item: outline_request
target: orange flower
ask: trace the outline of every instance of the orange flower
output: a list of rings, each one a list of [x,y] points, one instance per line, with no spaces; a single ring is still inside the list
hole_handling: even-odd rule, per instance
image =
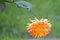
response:
[[[42,37],[46,36],[49,32],[51,28],[51,24],[47,22],[49,21],[46,19],[42,19],[40,20],[36,19],[31,21],[33,22],[27,26],[29,27],[27,29],[30,34],[34,37],[37,38],[35,37],[39,38],[37,37]]]

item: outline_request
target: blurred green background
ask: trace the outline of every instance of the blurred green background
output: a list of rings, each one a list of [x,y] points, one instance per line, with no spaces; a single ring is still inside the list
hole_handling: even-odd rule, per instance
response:
[[[4,3],[1,4],[1,2],[0,2],[0,40],[19,40],[20,38],[21,40],[26,40],[27,38],[32,38],[26,29],[28,28],[26,27],[28,23],[30,23],[30,19],[32,19],[33,20],[36,17],[40,20],[41,18],[46,18],[49,19],[49,21],[52,25],[51,31],[49,35],[45,36],[50,38],[60,38],[60,0],[24,0],[30,2],[33,5],[33,8],[30,11],[24,8],[16,6],[16,4],[13,3],[8,3],[8,2]],[[23,39],[22,39],[23,38]]]

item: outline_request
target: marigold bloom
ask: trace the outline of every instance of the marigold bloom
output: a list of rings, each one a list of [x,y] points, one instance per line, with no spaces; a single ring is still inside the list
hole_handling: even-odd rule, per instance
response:
[[[47,22],[49,21],[46,19],[42,19],[40,20],[36,19],[31,21],[33,22],[29,24],[27,29],[30,34],[34,37],[37,38],[35,37],[39,38],[37,37],[42,37],[46,36],[49,32],[51,28],[51,24]]]

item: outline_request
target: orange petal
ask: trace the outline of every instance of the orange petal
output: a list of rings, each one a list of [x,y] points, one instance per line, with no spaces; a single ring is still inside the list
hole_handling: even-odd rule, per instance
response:
[[[46,36],[49,32],[51,28],[51,24],[47,22],[49,21],[46,19],[40,19],[42,20],[35,19],[32,23],[28,25],[28,28],[27,28],[30,34],[34,37],[42,37]]]

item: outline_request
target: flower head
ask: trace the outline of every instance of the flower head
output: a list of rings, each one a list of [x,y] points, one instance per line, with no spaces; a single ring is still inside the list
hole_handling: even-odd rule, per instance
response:
[[[49,22],[48,24],[48,19],[42,19],[40,20],[36,19],[31,21],[33,22],[29,24],[27,28],[28,31],[32,36],[36,38],[37,37],[38,38],[39,37],[43,37],[47,35],[47,33],[48,35],[51,28],[51,24]]]

